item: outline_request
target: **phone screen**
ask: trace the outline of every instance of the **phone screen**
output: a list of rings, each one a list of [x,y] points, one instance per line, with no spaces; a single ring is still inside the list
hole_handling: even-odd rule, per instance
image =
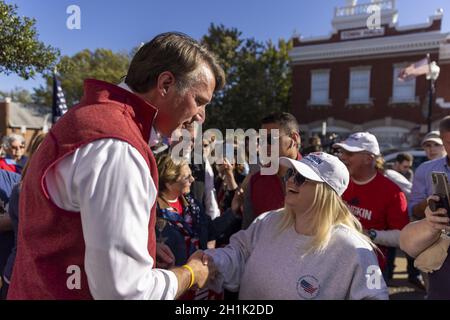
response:
[[[432,188],[433,194],[438,196],[442,199],[445,199],[448,203],[449,197],[449,190],[447,174],[442,172],[432,172]]]

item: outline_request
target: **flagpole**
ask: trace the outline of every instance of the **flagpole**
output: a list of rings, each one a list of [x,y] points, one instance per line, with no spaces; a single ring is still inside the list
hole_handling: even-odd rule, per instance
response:
[[[432,114],[433,102],[434,90],[435,86],[433,77],[431,75],[431,68],[429,73],[430,75],[428,92],[429,98],[427,124],[427,132],[431,132]],[[430,55],[429,53],[427,55],[428,63],[429,69],[430,67]]]
[[[57,104],[57,92],[56,73],[57,71],[56,66],[53,71],[53,83],[52,88],[53,86],[52,103],[52,125],[54,125],[56,121],[55,108]]]
[[[434,94],[435,88],[435,81],[432,79],[430,79],[429,82],[429,102],[428,119],[428,132],[432,131],[431,130],[432,115],[433,101]]]

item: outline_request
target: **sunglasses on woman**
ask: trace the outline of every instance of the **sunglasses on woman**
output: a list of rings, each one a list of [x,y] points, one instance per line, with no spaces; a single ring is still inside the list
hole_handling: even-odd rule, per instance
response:
[[[289,168],[284,176],[284,181],[287,182],[293,175],[294,177],[294,182],[297,187],[299,187],[307,181],[308,179],[306,178],[302,175],[292,168]]]

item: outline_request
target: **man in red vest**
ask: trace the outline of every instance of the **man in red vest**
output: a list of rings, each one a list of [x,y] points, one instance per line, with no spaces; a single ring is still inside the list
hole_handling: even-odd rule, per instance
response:
[[[277,174],[268,175],[264,174],[260,170],[247,177],[243,184],[244,188],[243,193],[243,217],[242,226],[245,230],[251,224],[256,217],[265,212],[278,209],[284,207],[284,185],[282,178],[285,172],[280,166]],[[270,151],[272,143],[277,142],[279,146],[279,157],[287,157],[292,159],[301,160],[301,155],[299,151],[301,144],[301,140],[299,132],[299,126],[295,117],[291,114],[283,112],[276,112],[265,117],[261,122],[262,124],[261,129],[267,130],[267,157],[271,157]],[[278,135],[272,137],[271,130],[278,130]]]
[[[204,108],[210,101],[214,92],[224,85],[224,73],[210,52],[190,37],[179,33],[163,33],[141,47],[131,62],[125,81],[118,86],[98,80],[85,80],[84,95],[80,103],[65,114],[51,130],[32,159],[21,190],[17,256],[8,295],[9,299],[173,299],[194,285],[203,286],[211,270],[200,261],[198,252],[182,267],[165,270],[156,268],[155,209],[158,181],[157,167],[150,147],[156,144],[161,136],[169,136],[176,129],[204,119]]]

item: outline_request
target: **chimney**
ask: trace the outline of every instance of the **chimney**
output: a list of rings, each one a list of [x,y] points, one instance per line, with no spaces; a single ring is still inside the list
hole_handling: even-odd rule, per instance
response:
[[[9,120],[9,113],[11,101],[11,98],[7,97],[6,96],[5,101],[0,102],[0,135],[4,137],[7,133],[8,124]]]

